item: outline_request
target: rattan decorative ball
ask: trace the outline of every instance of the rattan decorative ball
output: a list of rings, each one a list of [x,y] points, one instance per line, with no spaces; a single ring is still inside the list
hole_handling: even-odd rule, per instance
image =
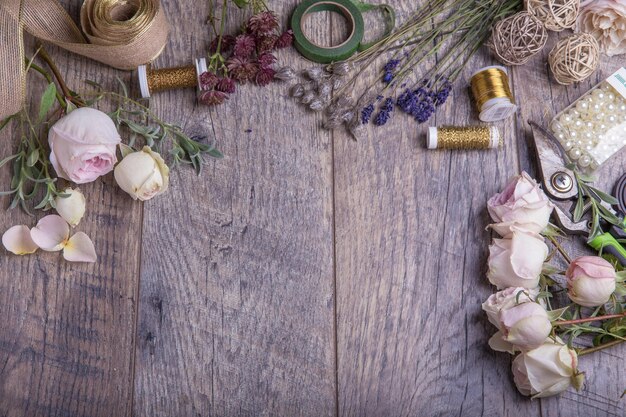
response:
[[[558,32],[568,28],[572,28],[576,22],[579,12],[580,4],[580,0],[525,0],[526,11],[538,18],[545,26],[549,30]]]
[[[525,11],[521,11],[497,22],[492,30],[492,34],[489,42],[489,46],[492,52],[500,62],[506,65],[520,65],[524,64],[534,55],[543,49],[547,41],[548,36],[547,31],[544,26],[537,18]]]
[[[587,78],[598,68],[599,62],[599,47],[597,41],[591,34],[584,33],[570,35],[566,38],[560,40],[551,51],[549,55],[549,64],[555,79],[559,84],[566,85],[581,81]]]

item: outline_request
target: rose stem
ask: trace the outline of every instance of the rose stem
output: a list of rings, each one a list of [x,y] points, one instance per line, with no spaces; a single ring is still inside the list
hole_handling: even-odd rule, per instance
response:
[[[588,354],[608,348],[619,344],[624,342],[624,340],[615,340],[604,344],[589,348],[584,349],[578,352],[578,356],[580,356]]]
[[[571,320],[561,321],[557,321],[553,322],[553,326],[562,326],[590,322],[599,321],[618,318],[626,318],[626,312],[622,313],[600,316],[584,318]]]
[[[73,97],[70,91],[60,73],[56,65],[47,53],[45,49],[42,44],[38,44],[40,49],[39,53],[41,57],[47,64],[51,70],[53,74],[57,80],[61,88],[66,99],[72,101],[76,106],[81,107],[87,106],[81,99],[77,97]]]
[[[554,237],[555,236],[548,236],[549,239],[554,245],[559,252],[568,263],[569,263],[573,262],[569,256]]]

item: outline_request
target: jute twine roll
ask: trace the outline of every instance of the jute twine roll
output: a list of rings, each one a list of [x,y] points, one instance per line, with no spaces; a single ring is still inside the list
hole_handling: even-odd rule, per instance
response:
[[[520,12],[501,20],[496,23],[492,31],[492,35],[489,42],[489,46],[492,52],[497,58],[501,62],[506,65],[521,65],[526,63],[533,56],[543,49],[547,41],[548,36],[545,27],[536,17],[525,11]]]
[[[70,51],[90,58],[119,69],[133,69],[140,65],[151,61],[161,53],[167,41],[169,26],[159,0],[85,0],[81,9],[81,31],[57,0],[0,0],[0,65],[4,66],[0,74],[0,119],[15,113],[21,109],[25,95],[25,81],[23,36],[22,29],[43,41],[52,43]]]
[[[568,28],[572,28],[575,24],[579,13],[580,4],[580,0],[525,0],[525,6],[527,11],[539,19],[545,26],[548,30],[557,31],[561,31]]]
[[[548,60],[554,77],[559,84],[565,85],[569,85],[575,82],[579,82],[590,76],[599,67],[599,47],[597,41],[592,35],[585,33],[571,35],[559,41],[550,52]]]

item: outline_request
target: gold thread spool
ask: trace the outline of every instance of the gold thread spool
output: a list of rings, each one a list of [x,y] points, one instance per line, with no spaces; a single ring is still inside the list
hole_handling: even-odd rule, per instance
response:
[[[482,149],[491,149],[501,146],[501,136],[496,126],[471,126],[465,127],[447,126],[445,127],[429,127],[427,135],[427,149],[459,149],[463,150]]]
[[[517,108],[514,98],[509,86],[509,81],[507,72],[505,68],[500,66],[489,66],[479,70],[472,75],[470,82],[471,92],[479,112],[479,120],[486,122],[493,122],[503,120],[509,117],[516,112]]]
[[[189,66],[157,69],[153,69],[149,66],[145,65],[138,67],[138,75],[141,93],[143,98],[149,98],[151,94],[156,92],[173,89],[195,87],[200,88],[199,76],[207,70],[206,65],[206,60],[202,58],[196,60],[195,66]]]

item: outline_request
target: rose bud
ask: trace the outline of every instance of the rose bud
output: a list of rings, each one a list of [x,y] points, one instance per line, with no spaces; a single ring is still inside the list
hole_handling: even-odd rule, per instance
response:
[[[65,197],[58,195],[55,199],[56,211],[70,226],[74,227],[79,224],[85,212],[86,201],[84,195],[77,189],[67,188],[61,193],[69,196]]]
[[[577,370],[578,360],[576,351],[567,347],[558,337],[557,341],[549,340],[537,348],[518,355],[511,364],[515,383],[521,394],[535,398],[543,398],[561,393],[571,386],[579,390],[582,386],[585,376]]]
[[[114,174],[115,179],[118,185],[134,199],[138,199],[142,201],[148,200],[159,194],[163,193],[168,188],[169,174],[169,169],[160,155],[152,150],[148,146],[144,146],[141,151],[133,152],[125,156],[121,162],[115,167]]]
[[[568,295],[571,300],[577,304],[588,307],[594,307],[602,305],[608,302],[611,295],[615,292],[616,286],[616,272],[612,264],[600,257],[596,256],[584,256],[576,259],[571,263],[566,272]]]
[[[544,262],[549,252],[548,248],[541,237],[537,234],[528,232],[512,225],[510,237],[505,239],[494,239],[489,248],[488,271],[487,276],[490,282],[500,289],[510,287],[516,287],[533,288],[537,287]]]
[[[538,183],[525,172],[512,178],[501,193],[496,194],[489,199],[487,205],[488,211],[494,222],[499,223],[493,226],[497,233],[505,237],[510,233],[510,226],[515,225],[526,230],[537,233],[542,232],[547,226],[554,206],[541,189]]]
[[[109,116],[98,110],[86,107],[76,109],[55,123],[49,131],[48,139],[51,150],[50,160],[58,176],[79,184],[91,182],[112,170],[116,161],[116,146],[121,140],[114,123]]]
[[[483,305],[483,310],[487,313],[490,322],[500,330],[488,341],[493,350],[513,353],[517,350],[531,350],[541,345],[550,334],[552,327],[548,314],[543,306],[533,301],[529,295],[529,291],[520,287],[507,289],[491,296]]]

